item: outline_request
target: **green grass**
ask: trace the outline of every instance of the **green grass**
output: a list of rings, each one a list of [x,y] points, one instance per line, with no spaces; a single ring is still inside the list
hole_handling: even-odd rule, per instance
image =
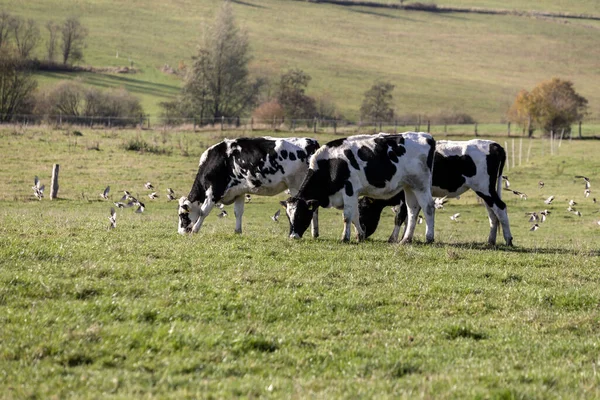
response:
[[[247,0],[233,4],[237,19],[248,31],[254,57],[251,66],[253,73],[276,78],[281,72],[291,68],[301,68],[313,76],[308,93],[317,96],[328,92],[346,117],[356,119],[364,92],[377,80],[387,80],[396,85],[395,94],[397,113],[432,113],[453,108],[469,113],[481,122],[500,122],[520,88],[530,89],[543,80],[556,76],[572,80],[577,90],[590,101],[591,118],[600,119],[597,106],[600,102],[596,81],[600,54],[597,31],[599,26],[595,21],[571,21],[564,23],[550,19],[534,19],[522,17],[443,13],[439,14],[363,7],[347,7],[288,0]],[[100,86],[123,86],[141,96],[146,112],[156,115],[159,111],[158,102],[173,98],[181,82],[158,71],[165,63],[177,68],[181,60],[189,66],[204,23],[212,20],[219,1],[213,0],[200,2],[187,0],[178,2],[146,1],[142,7],[136,3],[111,0],[88,0],[76,3],[57,0],[25,2],[6,0],[2,8],[19,15],[34,18],[42,24],[49,19],[61,20],[71,15],[78,15],[90,33],[85,53],[86,63],[98,66],[129,65],[130,57],[141,71],[135,75],[83,74],[84,81]],[[543,3],[551,11],[593,12],[594,2],[588,1],[575,4],[553,1]],[[54,83],[68,74],[43,74],[42,84]],[[540,8],[538,2],[521,2],[526,9]],[[498,6],[490,0],[480,6]],[[456,1],[451,4],[468,6],[467,2]]]
[[[5,398],[96,397],[223,398],[239,397],[316,398],[598,398],[600,383],[596,373],[599,292],[598,277],[599,206],[583,198],[583,184],[572,177],[578,173],[591,177],[593,192],[600,169],[594,155],[600,146],[594,141],[563,141],[557,155],[550,157],[548,140],[533,140],[530,160],[507,171],[513,187],[529,194],[527,202],[505,194],[516,248],[483,246],[488,230],[486,212],[471,193],[451,202],[436,215],[436,244],[399,246],[385,243],[392,226],[392,212],[386,208],[379,231],[366,243],[341,244],[342,223],[339,210],[320,210],[321,238],[289,241],[287,222],[274,223],[269,218],[285,195],[253,198],[246,208],[242,235],[234,235],[234,219],[209,216],[198,236],[178,236],[176,204],[165,201],[164,190],[170,186],[181,196],[190,189],[202,150],[231,133],[81,130],[83,136],[67,135],[65,130],[0,130],[0,331],[0,391]],[[145,198],[145,181],[153,181],[162,197],[148,202],[144,215],[120,209],[115,230],[107,231],[110,204],[97,196],[110,183],[113,201],[126,189]],[[52,163],[61,164],[59,200],[36,201],[30,188],[36,174],[48,188]],[[530,232],[525,212],[547,208],[554,212],[538,231]],[[124,145],[133,140],[143,141],[166,153],[138,153],[124,150]],[[581,219],[565,211],[568,198],[580,201]],[[556,203],[548,207],[541,201],[552,193]],[[455,224],[447,217],[459,211],[462,219]],[[417,239],[424,240],[423,225],[418,226]],[[547,184],[541,191],[536,185],[540,179]],[[334,136],[320,135],[322,142]]]

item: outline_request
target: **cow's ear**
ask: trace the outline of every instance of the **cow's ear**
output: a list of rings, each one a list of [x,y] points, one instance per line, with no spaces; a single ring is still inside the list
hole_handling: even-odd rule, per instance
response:
[[[280,204],[283,208],[287,208],[287,201],[285,200],[283,200],[279,202]]]
[[[306,203],[308,204],[308,208],[310,211],[314,211],[315,210],[319,207],[319,203],[318,200],[310,200]]]

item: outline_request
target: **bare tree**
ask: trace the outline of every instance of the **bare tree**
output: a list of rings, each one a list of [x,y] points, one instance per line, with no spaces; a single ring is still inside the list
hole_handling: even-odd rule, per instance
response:
[[[70,17],[65,21],[61,27],[62,42],[61,47],[63,59],[63,64],[67,64],[69,61],[74,62],[81,61],[83,58],[83,48],[85,44],[85,39],[89,31],[82,25],[77,17]]]
[[[37,81],[34,80],[31,74],[23,63],[24,61],[16,56],[13,51],[7,48],[0,48],[0,121],[6,122],[12,120],[16,114],[25,113],[29,113],[33,106],[33,94],[37,86]]]
[[[232,7],[228,2],[224,2],[217,15],[214,25],[207,29],[205,36],[186,78],[179,102],[181,106],[182,115],[203,117],[208,116],[213,118],[238,116],[247,111],[255,104],[259,89],[263,84],[262,80],[250,80],[248,66],[250,60],[248,38],[246,32],[239,29],[236,25]]]
[[[56,54],[56,49],[60,27],[52,21],[48,21],[46,24],[46,28],[49,34],[48,40],[46,44],[47,56],[48,61],[53,62]]]
[[[13,33],[17,50],[21,58],[26,59],[30,57],[32,51],[38,43],[40,38],[40,32],[35,21],[29,18],[26,22],[23,18],[16,17],[13,21],[12,28]]]
[[[13,19],[12,15],[7,12],[3,10],[0,13],[0,48],[8,42],[10,38],[11,28],[13,23]]]

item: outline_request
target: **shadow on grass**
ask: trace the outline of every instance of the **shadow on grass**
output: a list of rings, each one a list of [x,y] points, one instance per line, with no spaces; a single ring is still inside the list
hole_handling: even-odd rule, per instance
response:
[[[239,0],[232,0],[232,3],[242,5],[251,7],[258,8],[266,9],[267,7],[260,5],[254,4]]]
[[[346,10],[351,12],[363,14],[391,19],[403,20],[413,22],[421,22],[416,20],[404,17],[400,17],[400,16],[383,13],[365,10],[352,7],[347,7]]]

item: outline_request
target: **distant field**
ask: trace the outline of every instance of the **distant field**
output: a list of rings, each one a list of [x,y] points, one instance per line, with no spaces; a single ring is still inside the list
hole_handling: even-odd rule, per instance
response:
[[[565,141],[551,157],[549,140],[524,141],[522,162],[506,172],[513,188],[529,194],[528,201],[504,192],[516,248],[483,246],[488,230],[487,214],[472,193],[451,201],[436,216],[436,245],[423,245],[423,225],[417,227],[417,244],[403,246],[385,243],[392,226],[393,212],[386,208],[380,228],[369,242],[340,244],[342,221],[338,210],[320,210],[321,238],[289,241],[286,217],[277,224],[270,219],[284,195],[267,198],[255,196],[246,207],[242,236],[233,234],[233,210],[222,220],[210,214],[198,236],[177,235],[177,205],[164,199],[166,186],[183,196],[190,190],[201,151],[233,132],[120,131],[80,129],[83,136],[74,136],[72,130],[0,128],[0,313],[0,392],[4,398],[257,398],[487,398],[498,399],[599,398],[600,379],[596,372],[600,302],[599,205],[583,197],[583,182],[573,177],[580,174],[591,177],[593,197],[600,174],[598,141]],[[118,211],[116,230],[107,232],[110,204],[97,196],[109,184],[113,202],[127,189],[146,201],[146,211],[140,215],[130,209]],[[36,174],[48,188],[52,163],[61,163],[59,200],[34,200],[30,187]],[[526,212],[549,208],[553,213],[537,232],[530,232]],[[131,139],[145,140],[160,154],[127,152],[122,148]],[[143,182],[153,181],[161,197],[155,201],[147,200]],[[566,212],[567,199],[576,199],[582,218]],[[287,135],[283,132],[261,131],[244,134]],[[552,193],[557,199],[548,207],[542,201]],[[448,219],[455,212],[462,213],[458,223]],[[319,134],[323,143],[335,136]]]
[[[302,68],[313,76],[308,93],[315,95],[330,93],[345,116],[356,119],[363,94],[376,79],[388,80],[396,85],[395,96],[398,113],[434,113],[442,109],[457,108],[470,114],[482,122],[499,122],[520,88],[533,88],[537,82],[555,76],[573,80],[578,91],[590,100],[592,118],[600,118],[596,71],[600,60],[598,23],[582,21],[564,23],[548,19],[468,14],[438,14],[357,7],[345,7],[296,1],[248,0],[233,3],[239,23],[248,29],[254,56],[251,69],[255,73],[273,77],[290,68]],[[57,20],[77,14],[90,31],[85,63],[100,66],[130,65],[130,58],[141,72],[135,75],[94,77],[89,74],[81,75],[84,81],[101,86],[124,86],[141,96],[147,113],[158,113],[158,103],[175,95],[180,84],[179,80],[158,71],[165,63],[177,68],[181,60],[189,65],[204,22],[212,20],[218,1],[195,2],[190,0],[166,3],[155,0],[139,3],[90,0],[75,3],[56,0],[25,2],[6,0],[2,7],[8,11],[44,22],[51,18]],[[592,12],[594,1],[585,1],[573,6],[572,12]],[[43,75],[42,84],[48,84],[66,76],[62,74]],[[551,11],[557,11],[563,3],[554,1],[542,3]],[[538,2],[523,3],[523,8],[537,8]],[[496,6],[498,2],[486,1],[480,6]],[[456,1],[450,3],[467,7],[467,1]]]

